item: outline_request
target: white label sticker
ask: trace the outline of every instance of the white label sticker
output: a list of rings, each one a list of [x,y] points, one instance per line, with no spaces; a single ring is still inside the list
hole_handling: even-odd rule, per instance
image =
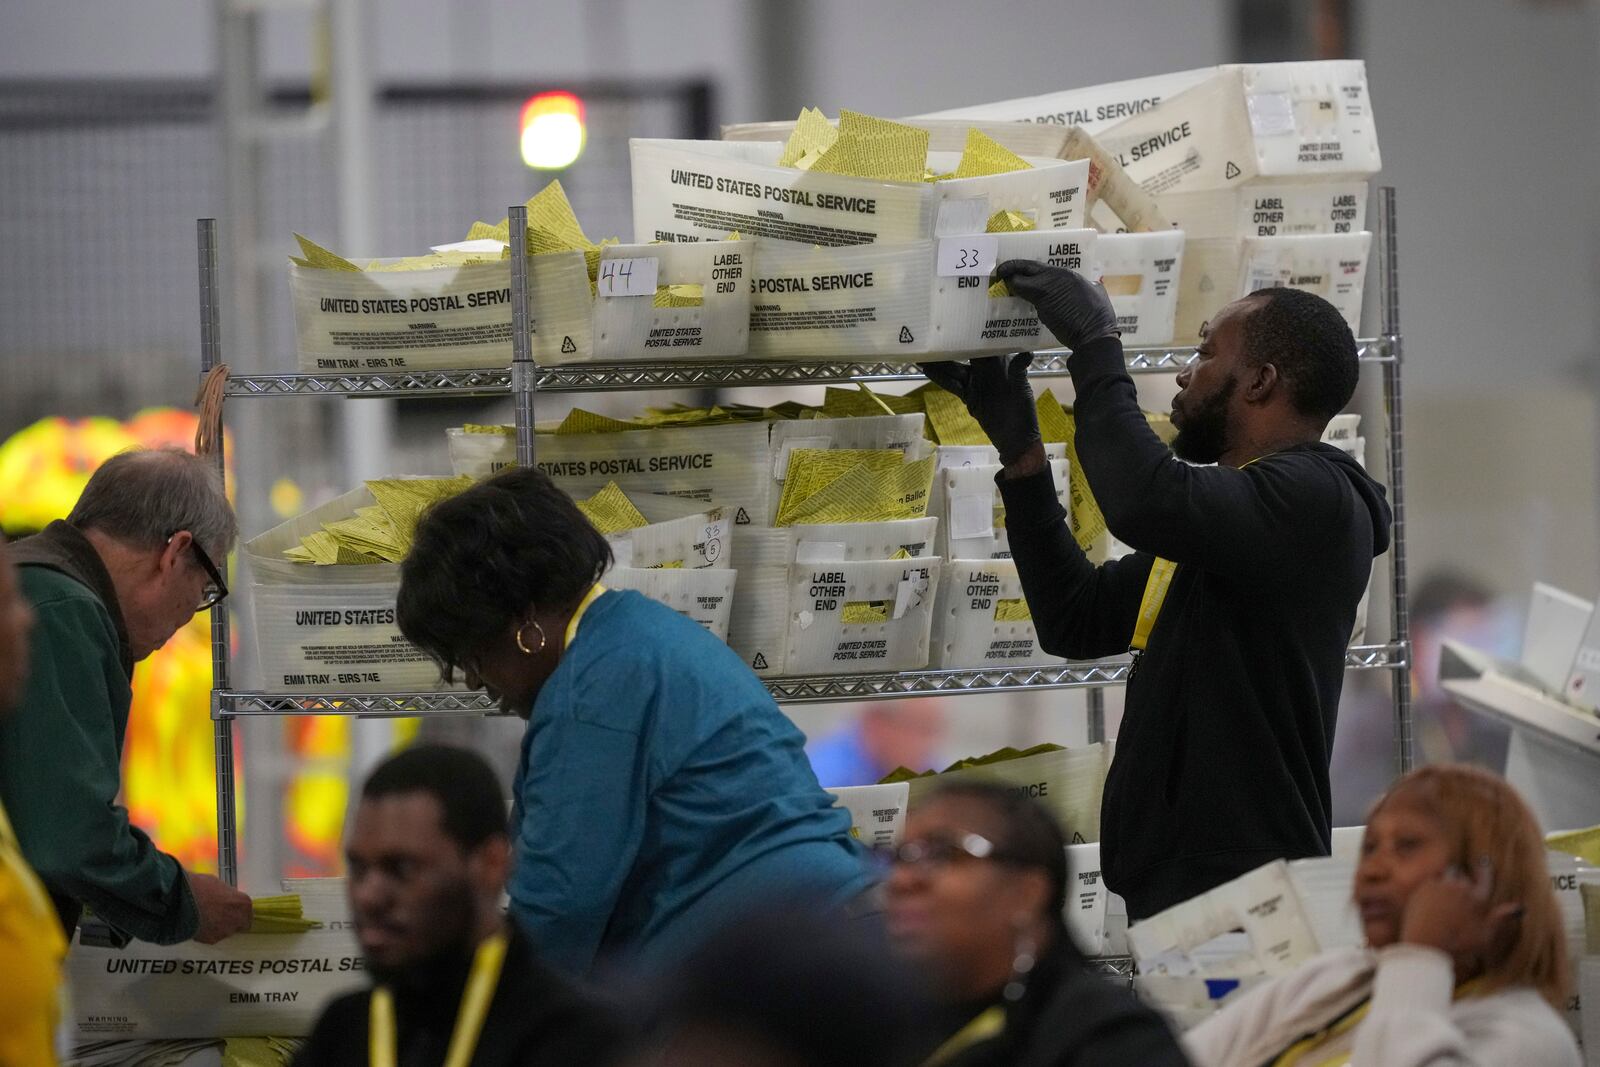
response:
[[[940,240],[937,261],[937,272],[940,277],[959,277],[978,276],[985,277],[993,273],[998,254],[998,236],[990,234],[974,234],[960,237],[947,237]]]
[[[950,508],[950,538],[957,540],[994,537],[992,494],[977,495],[965,495],[952,498]]]
[[[895,602],[891,618],[896,621],[900,619],[912,608],[922,605],[930,584],[926,571],[906,571],[896,590]]]
[[[943,200],[939,206],[934,236],[941,237],[952,235],[983,233],[991,214],[987,195],[978,197]]]
[[[608,297],[621,297],[654,296],[657,289],[659,262],[655,257],[602,260],[600,265],[597,286],[598,295]]]
[[[846,551],[846,543],[842,541],[802,541],[797,545],[795,562],[799,564],[807,564],[844,561]]]
[[[1258,137],[1270,137],[1294,134],[1296,129],[1294,106],[1290,94],[1284,92],[1252,93],[1246,99],[1253,133]]]
[[[731,537],[731,520],[719,511],[712,513],[712,519],[700,530],[701,542],[694,547],[704,562],[699,566],[712,567],[719,562]]]
[[[775,461],[774,478],[778,481],[785,481],[791,452],[797,449],[806,450],[826,450],[832,445],[832,437],[814,436],[812,437],[796,437],[785,440]]]

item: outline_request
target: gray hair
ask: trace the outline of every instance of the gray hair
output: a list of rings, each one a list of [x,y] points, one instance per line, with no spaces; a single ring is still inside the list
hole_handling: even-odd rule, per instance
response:
[[[134,449],[110,458],[93,474],[66,521],[82,530],[94,529],[134,547],[151,548],[162,546],[174,533],[186,529],[219,566],[237,538],[237,521],[225,493],[222,478],[213,461],[176,448]]]

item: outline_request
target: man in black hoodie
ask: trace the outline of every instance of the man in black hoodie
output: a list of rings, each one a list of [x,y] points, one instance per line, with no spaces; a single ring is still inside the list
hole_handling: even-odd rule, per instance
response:
[[[1042,648],[1077,660],[1134,651],[1125,710],[1102,806],[1102,861],[1107,887],[1125,897],[1131,919],[1144,918],[1275,859],[1329,854],[1332,805],[1328,769],[1347,645],[1374,557],[1388,548],[1391,514],[1382,490],[1349,456],[1319,441],[1329,419],[1351,400],[1359,372],[1354,338],[1336,308],[1316,296],[1289,289],[1266,289],[1228,305],[1203,330],[1198,359],[1180,374],[1171,417],[1179,433],[1170,451],[1148,426],[1126,369],[1114,311],[1104,290],[1069,270],[1010,260],[996,270],[1015,294],[1035,304],[1046,327],[1070,350],[1079,462],[1112,533],[1137,551],[1097,567],[1088,561],[1066,526],[1043,452],[1027,372],[1031,354],[926,366],[931,379],[962,397],[998,449],[1004,468],[998,477],[1012,550]]]

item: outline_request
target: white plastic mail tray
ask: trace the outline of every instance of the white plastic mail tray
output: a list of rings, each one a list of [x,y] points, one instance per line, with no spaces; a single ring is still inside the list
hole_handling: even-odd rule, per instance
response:
[[[1041,324],[1033,304],[1016,296],[991,296],[992,266],[1013,259],[1038,261],[1092,276],[1093,260],[1100,238],[1091,228],[997,234],[948,235],[937,242],[932,282],[931,315],[932,331],[928,338],[927,352],[930,357],[960,358],[974,354],[1006,352],[1056,346],[1057,342]],[[948,273],[962,258],[949,252],[952,246],[983,256],[980,267],[963,274]]]
[[[1030,122],[1086,128],[1150,192],[1224,188],[1254,180],[1335,176],[1369,176],[1382,169],[1364,64],[1359,59],[1208,67],[932,113],[923,118]]]
[[[636,494],[629,499],[648,521],[648,525],[617,532],[606,536],[613,553],[615,568],[655,568],[659,567],[701,569],[729,566],[734,527],[734,514],[731,509],[716,507],[702,511],[697,501],[674,497]]]
[[[860,561],[791,566],[789,574],[789,606],[784,672],[791,676],[880,673],[922,669],[928,665],[930,630],[942,563],[936,556],[910,560]],[[854,616],[867,621],[846,621]]]
[[[565,491],[576,498],[591,495],[613,481],[629,496],[661,494],[730,509],[736,525],[767,522],[767,496],[771,478],[767,457],[768,423],[736,423],[701,427],[674,427],[591,434],[539,434],[536,447],[536,466]],[[485,477],[515,463],[515,440],[509,434],[469,433],[459,427],[449,429],[447,439],[453,474]]]
[[[1333,235],[1270,237],[1247,237],[1243,242],[1240,285],[1235,295],[1241,297],[1266,288],[1286,286],[1321,296],[1337,307],[1354,333],[1360,332],[1362,302],[1372,235],[1368,232]]]
[[[748,341],[751,272],[754,266],[754,243],[747,241],[709,241],[682,245],[643,244],[606,246],[601,252],[597,290],[592,293],[584,254],[575,252],[530,257],[529,311],[535,361],[549,365],[589,362],[678,361],[745,355]],[[655,307],[656,288],[673,285],[700,286],[700,305]]]
[[[910,786],[904,782],[896,783],[830,787],[826,790],[835,797],[835,806],[849,810],[852,821],[851,835],[869,848],[892,848],[900,843],[904,833]]]
[[[1094,245],[1092,276],[1101,281],[1110,297],[1116,314],[1123,344],[1127,346],[1154,346],[1167,344],[1172,340],[1176,316],[1185,234],[1181,229],[1160,232],[1112,234],[1101,235]]]
[[[1353,331],[1358,333],[1371,236],[1369,233],[1247,238],[1242,241],[1226,238],[1191,239],[1186,242],[1173,341],[1190,344],[1198,340],[1200,327],[1231,301],[1261,289],[1284,285],[1312,292],[1332,302],[1340,311]]]
[[[1162,100],[1159,104],[1097,134],[1105,148],[1116,156],[1129,174],[1152,194],[1223,189],[1262,180],[1372,176],[1382,168],[1364,65],[1359,59],[1232,66],[1220,68],[1213,77]]]
[[[581,251],[529,257],[529,324],[535,360],[548,365],[594,361],[682,360],[743,355],[748,344],[752,242],[712,241],[685,246],[619,245],[603,249],[600,270],[654,278],[648,286],[605,284],[595,293]],[[351,272],[288,266],[300,370],[319,373],[502,367],[511,362],[510,260],[468,266],[406,271]],[[654,307],[655,285],[701,285],[702,305],[670,308]]]
[[[1231,189],[1163,195],[1157,199],[1162,216],[1193,239],[1220,237],[1232,238],[1357,233],[1364,231],[1368,196],[1367,182],[1359,180],[1338,180],[1327,182],[1254,184]]]
[[[307,917],[328,923],[322,928],[294,934],[236,934],[212,946],[190,941],[167,947],[135,941],[122,950],[75,942],[67,956],[64,971],[73,991],[70,1014],[61,1022],[76,1043],[119,1041],[133,1042],[263,1035],[302,1037],[309,1036],[329,1000],[370,986],[370,978],[351,923],[333,921],[313,912],[307,899]]]
[[[943,468],[937,473],[931,509],[943,519],[941,555],[948,559],[1010,559],[1009,538],[1003,521],[995,521],[1002,502],[994,477],[1001,467],[992,464]],[[1069,515],[1067,522],[1070,529],[1070,509],[1067,502],[1068,486],[1068,460],[1051,456],[1052,449],[1064,451],[1065,445],[1046,445],[1057,499]]]
[[[736,570],[721,568],[690,569],[664,568],[614,567],[605,575],[604,584],[609,588],[636,591],[669,607],[699,624],[720,639],[727,641],[737,578]]]
[[[733,558],[738,574],[738,596],[734,599],[729,622],[728,643],[752,671],[763,678],[783,675],[785,668],[785,639],[788,627],[789,568],[785,560],[788,551],[787,530],[751,527],[741,530],[735,543]]]
[[[800,524],[785,528],[791,545],[788,563],[809,564],[861,560],[889,560],[901,553],[917,558],[936,555],[935,538],[938,526],[938,518],[924,517],[880,522],[821,524]]]
[[[926,443],[924,432],[926,417],[920,413],[910,414],[780,421],[771,424],[769,450],[762,453],[769,477],[768,496],[769,503],[761,523],[768,526],[776,515],[788,469],[791,453],[795,450],[841,449],[898,450],[913,458],[912,451]]]
[[[511,292],[509,260],[474,265],[413,271],[356,272],[289,266],[289,284],[295,313],[298,366],[306,373],[353,373],[399,370],[505,367],[512,361]],[[574,331],[587,324],[553,311],[546,319],[547,328]]]
[[[1551,692],[1560,692],[1565,689],[1594,611],[1594,603],[1546,583],[1536,582],[1533,586],[1522,645],[1521,664]]]
[[[1014,561],[1007,559],[947,559],[936,605],[931,664],[939,669],[1005,669],[1057,664],[1065,661],[1040,649],[1037,632],[1028,610]]]
[[[749,356],[769,360],[808,360],[840,357],[891,358],[921,354],[929,349],[929,299],[934,246],[928,241],[843,247],[807,247],[766,241],[758,242],[751,289]]]
[[[770,141],[714,141],[634,139],[630,143],[636,241],[690,242],[722,239],[730,233],[809,248],[918,241],[958,230],[940,225],[942,203],[955,200],[984,201],[984,217],[1006,210],[1028,214],[1042,230],[1082,227],[1088,163],[1040,156],[1028,158],[1031,169],[978,177],[931,182],[881,181],[777,166],[784,144]],[[953,172],[959,163],[960,153],[929,151],[928,166],[938,172]]]
[[[395,616],[401,569],[393,564],[315,566],[290,562],[281,554],[327,523],[354,516],[356,508],[377,504],[364,485],[244,543],[243,556],[249,571],[252,619],[262,686],[271,690],[294,692],[336,691],[353,693],[424,692],[446,690],[436,663],[401,635]]]

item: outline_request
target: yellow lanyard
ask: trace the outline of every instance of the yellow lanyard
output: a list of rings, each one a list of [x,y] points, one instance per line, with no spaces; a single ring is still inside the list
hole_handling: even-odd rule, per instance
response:
[[[1142,598],[1130,647],[1141,651],[1146,649],[1152,630],[1164,604],[1177,567],[1176,563],[1157,557],[1153,561]]]
[[[1157,557],[1153,561],[1142,598],[1130,647],[1134,650],[1145,650],[1157,619],[1161,611],[1170,588],[1171,582],[1178,565],[1174,562]],[[1242,470],[1273,453],[1268,453],[1245,463],[1238,469]]]
[[[1307,1036],[1294,1043],[1272,1062],[1272,1067],[1292,1067],[1323,1045],[1358,1026],[1365,1018],[1370,1008],[1370,997],[1318,1032]],[[1316,1062],[1312,1067],[1347,1067],[1351,1062],[1351,1052],[1345,1051]],[[1457,1000],[1474,994],[1482,982],[1481,977],[1462,984],[1455,989],[1452,999]]]
[[[473,1056],[502,968],[508,945],[508,936],[503,930],[480,944],[474,956],[470,974],[457,1014],[443,1067],[467,1067]],[[369,1015],[369,1067],[397,1067],[397,1027],[392,992],[381,985],[372,991]]]
[[[589,608],[607,589],[601,584],[596,582],[584,597],[575,610],[567,626],[565,633],[563,648],[567,648],[571,646],[577,634],[581,619]]]
[[[997,1005],[986,1009],[945,1042],[923,1063],[921,1067],[938,1067],[949,1062],[968,1048],[999,1035],[1004,1030],[1006,1019],[1005,1010]]]

